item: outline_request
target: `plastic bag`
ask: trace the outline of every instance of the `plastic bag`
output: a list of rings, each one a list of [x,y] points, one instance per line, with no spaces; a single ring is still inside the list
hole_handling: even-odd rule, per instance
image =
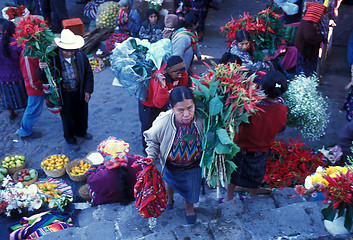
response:
[[[98,26],[108,28],[114,28],[116,27],[115,20],[118,15],[119,8],[118,3],[111,1],[109,1],[102,4],[98,7],[97,17],[96,21]]]
[[[298,5],[292,3],[286,2],[280,5],[280,6],[287,15],[294,15],[298,13],[299,7]]]

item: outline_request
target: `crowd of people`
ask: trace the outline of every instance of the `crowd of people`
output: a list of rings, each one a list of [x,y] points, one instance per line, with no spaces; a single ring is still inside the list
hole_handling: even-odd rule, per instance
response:
[[[201,61],[200,47],[198,43],[202,40],[209,1],[184,1],[176,14],[169,14],[162,20],[155,9],[148,9],[144,22],[129,0],[119,0],[120,11],[116,21],[117,27],[114,33],[119,40],[124,36],[146,39],[153,43],[165,38],[171,39],[172,55],[163,66],[152,73],[148,88],[147,100],[139,102],[138,109],[141,126],[142,145],[146,156],[154,161],[159,158],[162,166],[161,170],[168,198],[167,210],[173,209],[174,203],[173,196],[175,192],[180,194],[185,200],[186,221],[190,224],[195,223],[197,218],[194,206],[199,200],[202,177],[200,163],[202,152],[203,127],[204,121],[196,111],[190,76],[192,72],[191,68],[194,57]],[[227,198],[218,199],[220,203],[232,200],[236,189],[249,192],[251,197],[259,193],[270,193],[269,189],[260,188],[265,174],[267,156],[277,134],[285,129],[287,109],[281,97],[287,90],[287,77],[272,67],[268,53],[262,61],[255,62],[249,48],[252,40],[246,30],[241,30],[236,33],[235,39],[229,51],[222,56],[221,63],[235,62],[245,67],[250,73],[259,73],[258,86],[267,96],[257,105],[261,111],[249,118],[249,124],[242,124],[233,140],[241,149],[233,160],[238,167],[231,177],[231,182],[227,187]],[[84,46],[84,39],[67,29],[63,29],[59,20],[67,18],[67,11],[62,10],[66,1],[50,1],[38,0],[35,11],[49,21],[54,32],[61,32],[60,37],[54,38],[56,56],[51,59],[51,71],[63,79],[59,85],[62,102],[61,116],[65,140],[74,151],[80,151],[76,136],[89,140],[93,138],[88,131],[88,106],[94,87],[94,76],[86,54],[79,49]],[[47,63],[23,56],[23,48],[11,44],[16,24],[2,19],[0,60],[4,63],[0,65],[0,92],[3,105],[8,111],[10,120],[16,119],[15,109],[26,108],[22,120],[19,134],[22,139],[33,139],[41,136],[40,132],[32,132],[33,125],[39,117],[42,110],[45,97],[42,84],[49,83],[44,69],[48,67]],[[136,159],[132,156],[123,158],[107,158],[103,165],[98,168],[88,178],[94,205],[116,202],[127,203],[133,201],[132,187],[136,182],[137,169],[131,167]],[[298,59],[297,70],[308,75],[315,71],[317,53],[322,37],[317,25],[325,10],[325,6],[319,3],[307,4],[307,11],[299,27],[295,40],[298,51]],[[101,148],[102,153],[108,149]]]

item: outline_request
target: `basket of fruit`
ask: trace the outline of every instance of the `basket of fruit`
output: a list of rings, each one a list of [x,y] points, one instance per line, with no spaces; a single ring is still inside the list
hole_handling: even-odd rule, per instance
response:
[[[25,156],[17,154],[14,154],[3,157],[1,160],[1,163],[3,167],[7,168],[9,174],[11,175],[20,170],[24,169],[25,165],[25,160],[26,160]]]
[[[44,181],[38,181],[40,182],[36,182],[37,188],[38,186],[39,191],[45,194],[46,194],[46,196],[44,200],[44,202],[49,203],[51,199],[60,197],[62,195],[62,191],[58,189],[58,184],[48,183],[50,182]]]
[[[78,193],[79,191],[79,195],[82,196],[80,197],[86,201],[90,200],[91,199],[89,193],[89,186],[90,185],[87,184],[83,185],[80,187]]]
[[[63,176],[65,174],[65,170],[66,166],[67,165],[69,160],[67,156],[66,155],[62,155],[56,154],[47,157],[41,162],[41,166],[43,170],[46,174],[47,176],[54,177],[54,178]]]
[[[66,171],[69,176],[71,180],[76,181],[83,181],[87,178],[84,173],[92,166],[92,162],[85,158],[78,158],[68,163],[66,170]]]
[[[22,182],[23,185],[29,185],[35,182],[38,178],[38,172],[34,169],[22,169],[14,174],[13,179],[15,183]]]

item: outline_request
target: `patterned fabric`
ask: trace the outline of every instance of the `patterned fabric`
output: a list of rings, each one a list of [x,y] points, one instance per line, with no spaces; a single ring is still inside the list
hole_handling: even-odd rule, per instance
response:
[[[167,196],[165,186],[163,182],[162,178],[159,172],[153,163],[153,160],[148,158],[139,157],[136,162],[131,166],[138,166],[138,165],[142,166],[143,170],[138,173],[137,177],[137,181],[134,187],[135,204],[137,209],[142,217],[147,218],[153,217],[156,218],[166,210],[167,204]]]
[[[191,44],[183,51],[185,52],[191,47],[193,47],[193,50],[195,53],[196,43],[198,43],[198,38],[196,33],[183,27],[184,28],[180,28],[173,33],[171,37],[172,42],[173,40],[174,39],[178,37],[178,36],[182,34],[186,34],[190,36],[191,40]]]
[[[67,91],[77,91],[79,87],[79,80],[76,62],[76,58],[74,55],[71,59],[71,63],[70,63],[59,53],[60,57],[62,69],[63,84],[63,88]]]
[[[60,195],[65,195],[72,198],[73,196],[73,192],[71,186],[67,184],[64,180],[60,179],[57,179],[50,177],[47,178],[38,180],[36,183],[40,182],[38,181],[47,182],[52,184],[56,184],[58,185],[56,189],[58,189],[62,194]]]
[[[118,15],[116,19],[116,25],[120,26],[119,27],[120,32],[126,32],[128,30],[128,26],[127,22],[124,21],[124,18],[128,17],[128,13],[125,10],[121,9],[120,8]]]
[[[201,156],[201,152],[202,148],[200,139],[196,128],[192,121],[190,124],[182,124],[175,122],[175,125],[177,129],[176,133],[171,150],[168,156],[166,166],[169,168],[180,170],[183,170],[192,168],[199,164]]]
[[[127,156],[129,153],[129,144],[120,139],[116,139],[116,137],[110,137],[100,143],[97,147],[97,151],[103,156],[104,160],[104,164],[106,168],[111,169],[122,166],[122,167],[126,167],[128,162],[128,160]]]
[[[10,228],[14,231],[10,235],[10,240],[31,239],[35,239],[49,233],[58,231],[66,228],[73,227],[71,223],[73,221],[69,217],[67,213],[55,212],[45,212],[36,214],[28,218],[24,216],[18,223]]]
[[[98,10],[99,5],[100,5],[106,1],[104,0],[90,0],[85,6],[83,12],[84,15],[89,18],[95,21]]]
[[[110,39],[105,40],[106,46],[106,50],[109,54],[115,47],[115,43],[120,43],[128,39],[129,38],[129,34],[125,33],[114,33],[108,38]]]
[[[250,188],[255,188],[259,187],[262,183],[265,174],[268,152],[257,152],[241,151],[234,157],[233,161],[237,167],[236,171],[233,172],[231,176],[231,183],[237,185],[235,186],[240,186]]]
[[[240,50],[234,41],[231,48],[230,53],[235,55],[239,57],[241,59],[242,63],[241,65],[246,67],[249,70],[253,72],[256,72],[261,69],[266,67],[263,62],[264,61],[253,62],[253,60],[249,52],[245,51],[245,52]]]
[[[26,107],[27,103],[27,95],[24,83],[25,82],[21,81],[19,82],[0,82],[0,93],[2,100],[3,107],[7,110],[10,109],[21,109]]]
[[[323,14],[326,8],[323,4],[315,2],[309,2],[308,4],[307,2],[306,8],[307,10],[305,15],[303,18],[303,20],[310,21],[317,23],[318,23],[321,18],[322,14]]]

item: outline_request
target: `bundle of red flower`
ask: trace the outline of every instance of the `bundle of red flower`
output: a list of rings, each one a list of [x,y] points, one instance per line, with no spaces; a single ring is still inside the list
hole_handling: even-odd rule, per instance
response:
[[[22,5],[17,7],[13,6],[8,6],[5,12],[5,13],[8,17],[8,20],[11,20],[17,17],[22,17],[25,13],[26,7]]]
[[[284,26],[284,22],[280,19],[280,15],[279,15],[274,12],[269,8],[265,9],[254,16],[249,16],[249,13],[246,13],[237,20],[233,19],[221,28],[221,32],[226,33],[225,37],[227,38],[228,48],[230,48],[235,38],[237,32],[242,29],[246,29],[249,33],[252,40],[254,41],[251,46],[254,54],[255,61],[263,60],[264,55],[262,51],[265,50],[269,50],[272,55],[277,48],[284,43],[285,30]]]
[[[266,173],[263,181],[272,187],[277,188],[282,188],[292,186],[296,184],[303,184],[307,176],[315,172],[318,166],[323,166],[327,165],[323,160],[324,155],[320,153],[316,154],[311,148],[309,149],[304,148],[305,143],[301,142],[299,138],[294,142],[290,138],[288,143],[282,141],[276,141],[273,145],[267,161]]]

